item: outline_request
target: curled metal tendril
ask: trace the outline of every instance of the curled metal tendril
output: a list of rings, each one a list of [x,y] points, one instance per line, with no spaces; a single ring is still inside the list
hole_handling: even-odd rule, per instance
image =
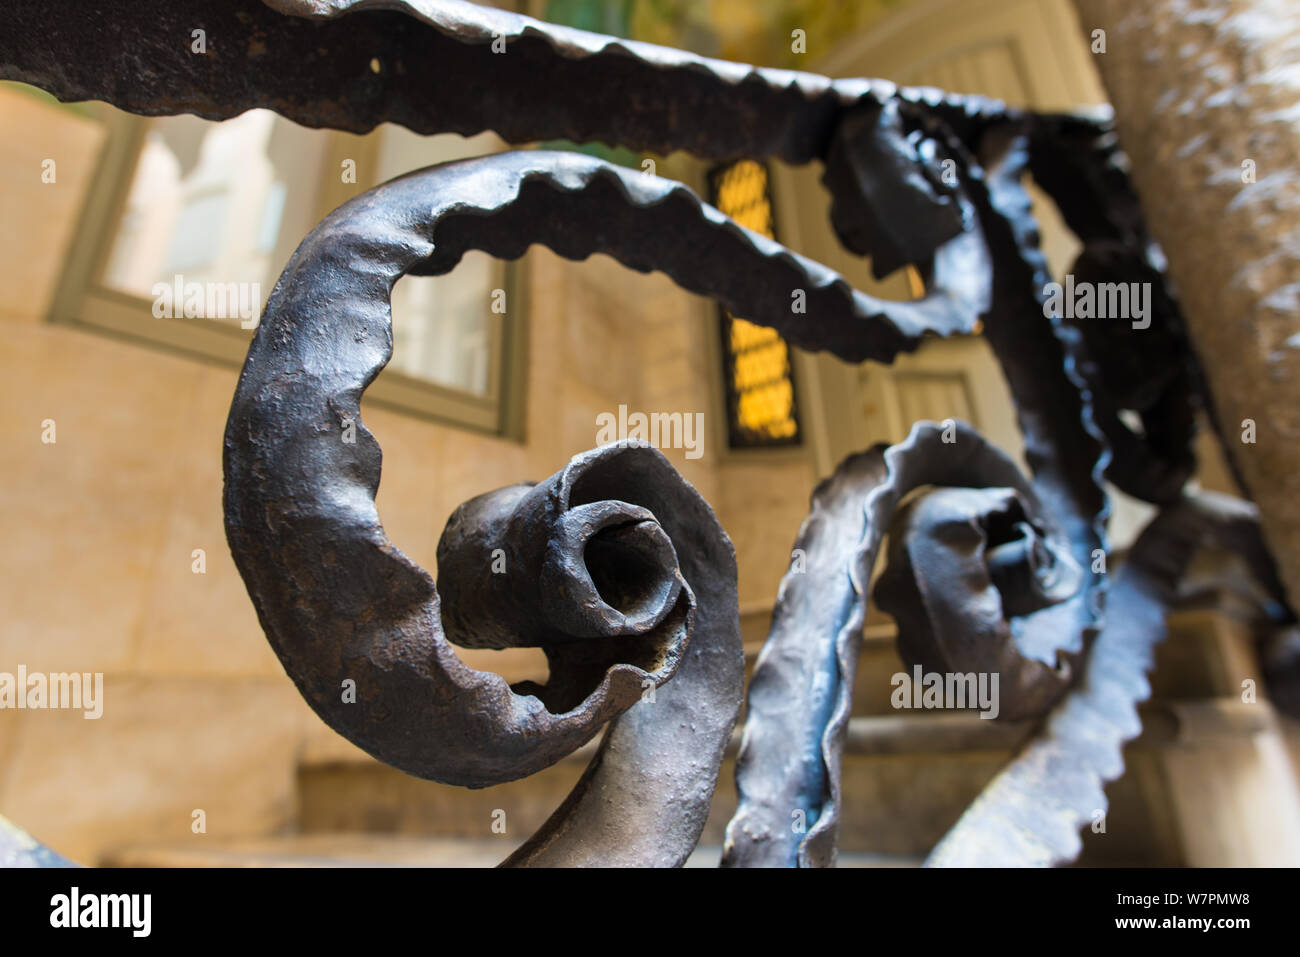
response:
[[[571,154],[510,154],[422,171],[386,184],[340,208],[303,241],[271,295],[240,379],[226,433],[226,517],[231,548],[271,643],[307,700],[328,724],[382,760],[422,777],[476,788],[526,776],[572,752],[613,719],[600,750],[571,797],[510,863],[680,863],[699,838],[744,682],[732,548],[708,507],[655,449],[607,447],[579,456],[544,484],[508,488],[473,499],[454,514],[438,547],[444,606],[431,579],[386,540],[375,509],[381,452],[359,416],[360,394],[392,355],[389,291],[399,275],[448,271],[468,247],[517,256],[534,239],[576,258],[594,250],[593,232],[562,212],[586,207],[606,220],[646,213],[683,221],[684,237],[720,226],[678,188]],[[546,651],[553,676],[545,687],[509,688],[499,676],[466,668],[446,639],[472,647],[538,646]],[[356,681],[357,703],[344,702],[338,688],[348,678]],[[646,687],[671,679],[651,703],[641,699]],[[494,550],[503,550],[504,571],[494,575]],[[355,425],[355,442],[342,440],[347,424]]]
[[[840,765],[850,711],[869,578],[891,517],[900,500],[912,490],[929,485],[1003,489],[1041,520],[1035,493],[1010,460],[966,425],[957,425],[949,437],[941,425],[919,423],[905,442],[851,456],[814,492],[811,511],[796,540],[795,549],[808,556],[806,567],[791,569],[782,581],[771,631],[759,657],[749,691],[749,706],[737,772],[740,805],[728,828],[723,864],[734,866],[826,866],[834,862],[841,800]],[[805,836],[790,827],[791,812],[804,810],[809,827]]]
[[[1209,545],[1228,546],[1246,558],[1260,582],[1277,585],[1260,533],[1257,511],[1252,505],[1223,495],[1190,492],[1158,514],[1139,537],[1120,570],[1110,597],[1108,623],[1091,650],[1079,683],[1048,715],[1042,732],[1024,746],[1007,767],[996,776],[927,858],[926,866],[1050,866],[1071,862],[1081,851],[1080,829],[1108,804],[1103,787],[1123,773],[1123,745],[1142,730],[1136,706],[1151,694],[1146,674],[1152,666],[1154,650],[1165,634],[1165,617],[1183,573],[1197,549]]]
[[[225,437],[227,537],[266,634],[301,692],[327,723],[381,759],[418,776],[479,788],[545,768],[607,728],[597,755],[568,799],[507,864],[680,864],[699,838],[743,688],[733,550],[709,507],[655,450],[610,447],[579,455],[547,481],[485,493],[455,512],[440,542],[438,583],[388,542],[374,506],[382,455],[359,417],[360,395],[392,355],[389,290],[401,274],[445,274],[469,248],[512,259],[536,241],[571,259],[605,251],[633,270],[656,270],[807,349],[887,363],[930,336],[971,333],[981,318],[1018,410],[1030,476],[968,428],[919,424],[904,443],[851,456],[817,490],[796,543],[808,564],[782,581],[771,632],[754,673],[738,771],[740,807],[728,830],[724,864],[833,864],[841,801],[840,765],[869,576],[887,530],[892,531],[889,564],[874,594],[898,622],[903,657],[933,670],[994,671],[1003,676],[1004,716],[1050,714],[1043,733],[993,783],[931,857],[930,863],[1055,863],[1076,854],[1079,813],[1119,771],[1119,746],[1132,733],[1160,610],[1195,535],[1228,528],[1249,539],[1252,518],[1236,506],[1183,494],[1202,385],[1106,117],[1026,114],[984,98],[753,67],[555,26],[457,0],[270,0],[254,3],[107,0],[92,30],[78,10],[31,0],[11,0],[0,9],[0,77],[34,83],[62,99],[100,98],[146,116],[189,112],[215,120],[264,106],[302,124],[362,132],[390,120],[422,133],[494,131],[515,144],[559,137],[719,159],[747,156],[824,162],[834,230],[881,275],[909,263],[925,275],[927,295],[907,304],[866,297],[833,272],[735,224],[680,185],[571,153],[517,152],[420,171],[379,186],[335,211],[302,242],[274,289],[241,376]],[[1075,270],[1098,282],[1153,282],[1153,348],[1132,350],[1129,337],[1064,318],[1045,293],[1049,278],[1022,179],[1032,172],[1085,245]],[[1168,506],[1141,541],[1115,589],[1119,616],[1102,621],[1106,582],[1092,558],[1106,549],[1104,476],[1135,495]],[[547,683],[515,685],[463,665],[450,646],[542,648],[551,666]],[[202,58],[175,40],[197,28],[212,39]],[[0,834],[29,861],[50,862],[23,842]],[[790,831],[791,810],[807,812],[808,834]],[[806,313],[789,310],[793,290],[806,292]],[[355,705],[339,694],[344,679],[357,681]],[[932,488],[896,513],[905,494]]]

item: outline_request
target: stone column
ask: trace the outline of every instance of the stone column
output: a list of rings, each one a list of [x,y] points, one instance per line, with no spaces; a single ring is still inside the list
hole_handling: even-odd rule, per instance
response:
[[[1294,604],[1300,604],[1300,2],[1288,0],[1075,0],[1084,33],[1115,109],[1117,124],[1151,231],[1164,249],[1209,386],[1229,455],[1262,511],[1264,531]]]

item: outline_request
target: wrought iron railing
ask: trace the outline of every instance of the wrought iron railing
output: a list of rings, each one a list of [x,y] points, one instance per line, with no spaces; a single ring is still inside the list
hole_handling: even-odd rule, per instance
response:
[[[1250,504],[1189,490],[1195,417],[1204,400],[1200,377],[1106,115],[1040,115],[976,96],[750,67],[560,27],[455,0],[211,0],[179,6],[164,0],[105,0],[93,24],[71,5],[12,0],[0,12],[0,76],[35,84],[66,100],[97,98],[147,116],[188,112],[215,120],[264,106],[302,124],[363,133],[388,120],[422,133],[494,131],[512,143],[564,138],[726,160],[822,161],[838,238],[882,273],[911,265],[924,276],[925,295],[907,303],[868,297],[832,271],[732,222],[680,184],[571,152],[518,151],[421,170],[379,186],[334,211],[302,242],[271,294],[240,379],[225,434],[225,514],[229,544],[269,640],[303,695],[327,724],[384,762],[427,779],[478,788],[534,774],[605,730],[598,753],[568,799],[507,864],[680,865],[697,845],[745,691],[733,548],[707,504],[656,449],[616,444],[579,455],[544,483],[515,485],[472,499],[453,514],[440,542],[438,583],[387,540],[374,505],[382,452],[360,419],[360,396],[392,356],[389,290],[403,273],[444,274],[471,248],[512,259],[537,242],[570,259],[604,251],[634,270],[656,270],[804,349],[887,363],[931,337],[983,332],[998,358],[1018,410],[1031,476],[964,424],[917,423],[905,442],[852,455],[816,489],[751,684],[737,775],[741,803],[727,831],[724,866],[833,864],[841,800],[840,767],[871,571],[887,531],[892,545],[874,599],[897,619],[902,657],[932,672],[998,674],[1003,718],[1041,717],[1041,731],[990,784],[930,856],[930,864],[1050,864],[1071,861],[1132,736],[1165,606],[1192,551],[1207,540],[1233,541],[1280,599]],[[1070,318],[1054,299],[1023,180],[1032,174],[1084,245],[1073,272],[1087,283],[1149,283],[1156,292],[1148,326]],[[1161,508],[1108,588],[1105,480]],[[541,647],[551,664],[548,683],[515,685],[462,664],[451,647]],[[197,28],[209,39],[203,56],[181,41]]]

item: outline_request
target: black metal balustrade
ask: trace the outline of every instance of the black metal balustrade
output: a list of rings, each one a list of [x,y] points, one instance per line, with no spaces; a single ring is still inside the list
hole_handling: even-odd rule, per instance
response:
[[[1042,717],[1041,731],[991,783],[930,856],[930,864],[1054,864],[1071,860],[1105,783],[1120,773],[1168,599],[1198,545],[1226,540],[1249,556],[1270,591],[1281,598],[1250,504],[1189,490],[1195,415],[1205,400],[1199,374],[1106,115],[1039,115],[979,97],[744,66],[560,27],[455,0],[104,1],[93,24],[71,5],[11,0],[0,11],[0,77],[36,84],[64,100],[103,99],[131,112],[223,118],[264,106],[304,125],[362,132],[388,120],[422,133],[494,131],[515,144],[560,137],[728,161],[745,158],[824,163],[835,233],[880,274],[911,265],[922,273],[926,294],[912,302],[881,301],[856,290],[839,275],[732,221],[679,184],[578,154],[527,150],[432,167],[384,184],[338,208],[303,240],[269,299],[235,394],[225,438],[227,538],[267,636],[299,690],[326,723],[378,758],[419,777],[476,788],[523,777],[554,763],[606,728],[601,748],[569,798],[507,864],[681,865],[698,841],[745,690],[733,548],[707,505],[655,449],[610,446],[579,455],[548,480],[480,495],[457,510],[440,541],[438,584],[387,540],[374,505],[382,453],[360,420],[360,395],[392,356],[389,289],[401,274],[442,275],[471,248],[513,259],[537,242],[570,259],[604,251],[634,270],[656,270],[802,348],[887,363],[932,337],[983,332],[997,355],[1018,409],[1031,476],[967,426],[918,423],[903,443],[854,454],[819,486],[795,547],[807,560],[788,572],[751,685],[737,776],[741,802],[728,830],[723,865],[825,866],[834,863],[843,750],[870,573],[887,531],[893,544],[874,597],[897,619],[903,659],[928,671],[998,673],[1004,718]],[[1157,291],[1149,329],[1074,320],[1055,307],[1024,181],[1032,174],[1084,245],[1074,272],[1096,282],[1150,282]],[[1111,585],[1106,572],[1106,480],[1160,508]],[[470,647],[540,646],[551,664],[548,684],[516,686],[463,665],[449,643]],[[198,27],[211,39],[202,57],[178,40]],[[508,574],[488,575],[494,549],[505,549]],[[340,702],[343,680],[356,681],[356,704]],[[1120,409],[1140,415],[1140,431],[1121,421]]]

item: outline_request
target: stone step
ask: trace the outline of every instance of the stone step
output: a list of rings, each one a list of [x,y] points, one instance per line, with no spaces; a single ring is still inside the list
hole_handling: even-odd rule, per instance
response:
[[[1260,679],[1254,652],[1254,628],[1245,611],[1237,615],[1224,610],[1228,603],[1221,591],[1190,596],[1182,607],[1168,615],[1168,637],[1156,649],[1156,666],[1151,677],[1154,698],[1169,700],[1203,699],[1241,694],[1243,679]],[[898,714],[890,701],[896,687],[892,676],[909,671],[896,650],[896,629],[888,618],[878,613],[867,618],[854,685],[853,714],[861,716]],[[747,685],[767,631],[768,619],[753,612],[741,619],[747,663]]]
[[[415,836],[344,833],[321,833],[210,843],[201,835],[189,843],[130,846],[109,854],[99,862],[105,867],[194,867],[237,868],[244,867],[415,867],[482,868],[495,867],[518,846],[519,840],[501,836],[493,838],[436,838]],[[839,867],[918,867],[921,859],[862,854],[841,854]],[[686,862],[687,867],[717,867],[722,855],[721,846],[699,846]]]
[[[892,625],[878,618],[867,622],[843,767],[845,801],[840,846],[844,852],[922,858],[1035,728],[1035,724],[980,720],[974,713],[899,711],[890,706],[891,676],[904,668],[896,652]],[[1084,862],[1176,864],[1181,853],[1170,813],[1172,799],[1159,751],[1192,735],[1252,735],[1272,713],[1268,706],[1243,706],[1237,698],[1242,680],[1252,675],[1250,624],[1211,605],[1180,609],[1169,617],[1170,636],[1160,648],[1153,684],[1158,702],[1144,709],[1144,735],[1126,750],[1127,775],[1109,788],[1108,840],[1086,837]],[[541,826],[572,788],[598,745],[594,741],[558,764],[525,780],[474,791],[418,780],[379,763],[331,733],[310,742],[298,772],[298,824],[304,834],[348,832],[501,841],[491,828],[504,811],[506,835],[521,841]],[[734,763],[741,735],[738,730],[732,740],[702,844],[720,846],[735,805]],[[767,628],[766,618],[753,612],[742,619],[748,664],[751,670]]]
[[[238,840],[209,838],[196,834],[190,842],[136,845],[110,852],[98,862],[105,867],[259,867],[493,867],[510,854],[519,842],[505,837],[473,838],[439,837],[404,834],[352,833],[316,833]]]
[[[1033,724],[981,720],[976,714],[943,712],[853,718],[850,723],[842,769],[844,793],[840,847],[843,852],[906,858],[923,857],[1034,729]],[[473,791],[416,779],[369,758],[303,764],[298,775],[299,829],[306,834],[348,832],[496,840],[506,836],[521,841],[542,825],[576,782],[597,744],[593,742],[554,766],[524,780]],[[1144,734],[1126,750],[1129,774],[1112,786],[1108,833],[1121,839],[1099,842],[1091,855],[1105,862],[1170,862],[1178,853],[1164,816],[1170,802],[1160,762],[1161,750],[1186,741],[1251,735],[1268,726],[1272,712],[1267,704],[1248,705],[1229,699],[1154,705],[1144,709]],[[736,804],[734,759],[740,737],[734,736],[701,843],[720,846]],[[505,835],[494,834],[493,825],[505,827]]]

